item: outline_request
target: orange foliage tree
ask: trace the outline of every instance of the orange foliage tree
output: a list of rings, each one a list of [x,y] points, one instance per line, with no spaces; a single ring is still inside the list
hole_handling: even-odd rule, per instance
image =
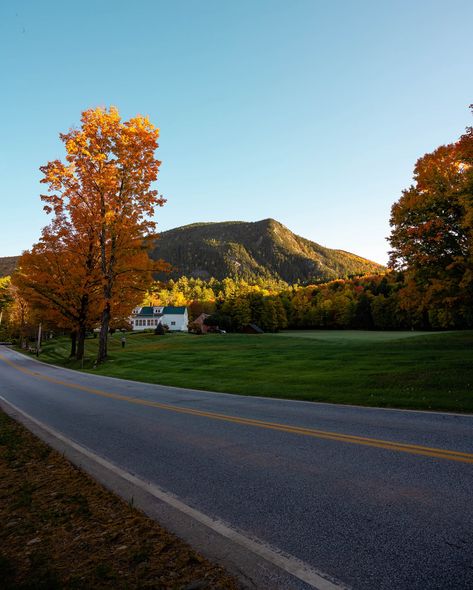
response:
[[[42,321],[71,332],[72,340],[71,356],[75,355],[78,360],[83,359],[86,330],[99,323],[101,308],[101,280],[98,254],[93,233],[79,233],[62,215],[58,215],[52,224],[43,229],[41,240],[29,251],[24,252],[20,258],[17,271],[13,276],[12,281],[22,295],[36,311]]]
[[[97,362],[103,362],[107,356],[107,336],[114,313],[113,307],[126,305],[125,295],[134,291],[133,282],[140,276],[139,287],[146,288],[152,281],[152,271],[163,266],[158,264],[153,267],[146,254],[147,243],[153,236],[155,224],[152,220],[155,207],[163,205],[165,201],[151,185],[157,178],[160,162],[155,157],[159,132],[146,117],[138,116],[122,123],[118,110],[112,106],[109,110],[101,108],[87,110],[82,114],[81,127],[60,135],[66,150],[66,163],[56,160],[42,167],[43,176],[42,182],[48,185],[48,195],[42,195],[46,211],[66,218],[76,232],[92,236],[97,255],[101,289],[100,338]]]
[[[390,262],[391,267],[407,271],[408,280],[412,281],[429,311],[430,322],[437,327],[473,326],[473,127],[468,127],[464,135],[455,143],[441,147],[419,159],[414,170],[414,184],[405,191],[399,201],[393,205],[391,219],[392,230],[390,240],[392,248]]]

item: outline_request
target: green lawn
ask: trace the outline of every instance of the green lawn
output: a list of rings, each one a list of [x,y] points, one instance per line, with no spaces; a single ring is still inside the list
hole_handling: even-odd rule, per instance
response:
[[[445,334],[449,332],[432,332],[410,331],[379,331],[357,330],[284,330],[280,335],[293,337],[314,339],[328,341],[353,341],[376,342],[382,342],[395,340],[399,340],[405,338],[416,337],[425,335]]]
[[[196,336],[185,334],[158,336],[151,334],[128,334],[126,348],[122,351],[118,334],[110,338],[110,358],[105,365],[93,368],[98,339],[87,339],[84,370],[94,373],[149,382],[242,394],[364,405],[473,412],[473,331],[455,332],[414,336],[410,333],[383,333],[389,338],[381,339],[378,333],[359,332],[359,338],[353,338],[353,332],[318,332],[320,339],[312,332],[280,334],[248,335],[235,334]],[[65,337],[44,342],[41,360],[73,368],[80,368],[78,363],[67,360],[69,342]]]

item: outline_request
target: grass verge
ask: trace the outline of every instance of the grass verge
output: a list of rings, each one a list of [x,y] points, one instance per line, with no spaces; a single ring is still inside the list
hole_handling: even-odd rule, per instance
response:
[[[236,590],[237,584],[221,568],[211,564],[185,544],[140,512],[109,492],[6,415],[0,411],[0,586],[2,590],[117,589]]]
[[[122,350],[118,333],[109,339],[110,359],[104,364],[94,369],[93,364],[97,350],[97,339],[87,340],[84,370],[92,373],[153,383],[241,394],[373,406],[465,412],[473,412],[473,331],[442,333],[394,338],[381,340],[378,333],[364,333],[358,338],[341,332],[327,334],[299,333],[297,338],[290,334],[256,335],[231,334],[196,336],[185,334],[174,334],[163,336],[136,333],[127,336],[126,347]],[[68,360],[69,344],[67,338],[57,338],[44,343],[41,360],[80,370],[81,364]]]

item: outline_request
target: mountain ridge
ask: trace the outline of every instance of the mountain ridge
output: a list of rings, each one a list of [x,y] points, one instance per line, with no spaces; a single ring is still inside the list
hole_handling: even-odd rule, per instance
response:
[[[219,279],[229,276],[239,276],[244,279],[267,278],[281,280],[289,283],[328,280],[383,270],[383,266],[344,250],[327,248],[295,234],[278,221],[270,218],[255,222],[236,221],[224,222],[205,222],[190,224],[162,232],[156,242],[156,246],[151,252],[152,258],[161,258],[171,263],[174,268],[167,278],[177,278],[183,275],[206,279],[212,276]],[[159,277],[165,279],[164,274]]]
[[[326,281],[358,274],[382,271],[386,267],[345,250],[327,248],[294,233],[278,221],[270,218],[254,222],[237,221],[215,222],[197,222],[161,232],[149,254],[154,259],[164,259],[172,265],[172,272],[157,274],[159,280],[175,279],[184,276],[206,279],[213,277],[220,280],[228,276],[238,277],[247,280],[282,280],[288,283],[305,283]],[[0,277],[13,273],[19,257],[0,257]]]

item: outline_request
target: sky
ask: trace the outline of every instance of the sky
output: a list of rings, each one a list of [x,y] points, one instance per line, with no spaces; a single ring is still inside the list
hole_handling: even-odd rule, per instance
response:
[[[456,140],[473,121],[468,105],[473,102],[473,3],[469,0],[379,0],[375,1],[267,0],[82,1],[78,2],[4,0],[0,4],[0,256],[16,256],[36,242],[49,219],[42,209],[39,166],[65,155],[59,134],[79,125],[81,112],[91,107],[116,105],[124,119],[143,113],[161,130],[158,157],[162,162],[157,187],[168,202],[155,213],[159,231],[195,222],[276,219],[299,235],[331,248],[340,248],[381,263],[387,263],[390,208],[411,183],[415,160],[439,146]]]

